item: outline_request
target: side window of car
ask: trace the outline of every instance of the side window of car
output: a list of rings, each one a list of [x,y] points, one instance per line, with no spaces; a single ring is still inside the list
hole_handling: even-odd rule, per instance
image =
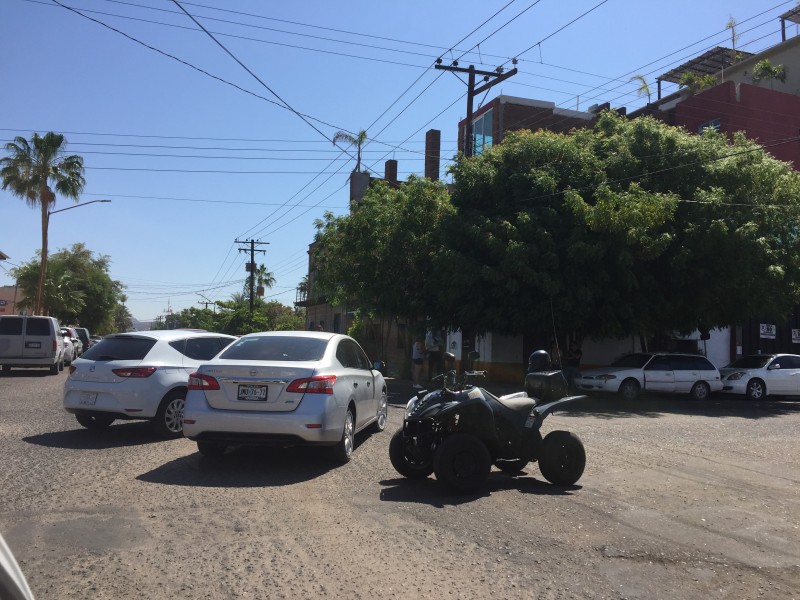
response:
[[[358,360],[358,368],[365,370],[371,370],[371,364],[363,349],[358,346],[355,346],[356,355]]]
[[[217,350],[215,355],[220,352],[228,346],[235,340],[228,338],[220,337],[222,338],[216,338],[217,346]]]
[[[337,360],[341,363],[343,367],[356,369],[359,368],[357,353],[355,352],[356,348],[351,341],[345,339],[341,341],[337,349]]]
[[[186,339],[181,339],[179,340],[174,340],[168,343],[170,346],[181,354],[185,355],[185,349]]]
[[[20,317],[4,317],[0,319],[0,335],[21,335],[22,333],[23,319]]]
[[[196,360],[209,360],[215,356],[219,351],[219,347],[216,338],[205,337],[207,338],[191,338],[186,341],[186,346],[185,355],[190,358]]]
[[[671,362],[667,357],[663,356],[655,356],[644,369],[654,371],[668,371],[673,370],[673,366]]]
[[[703,357],[699,356],[693,359],[694,363],[694,367],[696,370],[707,371],[712,371],[716,370],[713,364],[707,359]]]
[[[786,356],[782,356],[773,360],[770,366],[778,365],[781,370],[789,369],[793,369],[800,368],[800,361],[796,357]]]

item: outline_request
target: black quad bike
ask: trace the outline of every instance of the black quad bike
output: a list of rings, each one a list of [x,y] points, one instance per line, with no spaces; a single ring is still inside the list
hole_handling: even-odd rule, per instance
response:
[[[390,460],[398,473],[409,479],[423,479],[434,473],[437,479],[455,492],[464,493],[475,490],[486,482],[493,464],[506,473],[519,473],[529,462],[538,461],[542,475],[551,483],[561,486],[572,486],[583,474],[586,459],[583,444],[575,434],[565,431],[552,431],[542,438],[540,429],[545,418],[558,407],[586,396],[566,396],[562,372],[549,370],[549,355],[542,351],[546,358],[542,371],[528,373],[525,382],[526,391],[498,397],[484,389],[470,384],[470,380],[485,376],[486,371],[465,371],[460,379],[453,370],[433,378],[442,384],[440,389],[418,392],[407,404],[403,427],[394,434],[389,445]],[[445,353],[448,360],[454,360],[452,353]]]

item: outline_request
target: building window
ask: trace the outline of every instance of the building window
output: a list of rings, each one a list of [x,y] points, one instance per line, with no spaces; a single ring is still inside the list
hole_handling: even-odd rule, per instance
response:
[[[484,150],[488,150],[492,145],[492,123],[493,109],[489,109],[473,122],[473,143],[474,155],[478,155],[482,154]]]
[[[717,118],[712,120],[704,122],[698,126],[698,133],[701,134],[707,129],[710,129],[714,131],[719,132],[721,127],[721,123],[720,118]]]

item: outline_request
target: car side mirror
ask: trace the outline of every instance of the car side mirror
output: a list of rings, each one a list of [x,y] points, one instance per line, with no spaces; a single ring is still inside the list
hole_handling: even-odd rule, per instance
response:
[[[372,369],[380,372],[384,374],[386,366],[385,362],[384,362],[380,360],[374,360],[372,364]]]
[[[781,367],[780,363],[772,363],[768,368],[768,370],[772,370],[781,369]]]

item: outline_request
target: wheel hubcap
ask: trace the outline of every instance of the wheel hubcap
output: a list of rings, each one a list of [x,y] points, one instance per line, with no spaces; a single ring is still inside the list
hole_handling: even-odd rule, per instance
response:
[[[352,412],[348,411],[346,417],[344,433],[344,447],[346,455],[349,456],[352,454],[354,443],[354,428],[353,417]]]
[[[182,431],[183,416],[185,403],[184,399],[176,398],[167,405],[165,412],[165,425],[170,431],[176,433]]]
[[[380,429],[384,428],[387,420],[388,410],[387,399],[385,393],[381,397],[377,420],[378,420],[378,425]]]

